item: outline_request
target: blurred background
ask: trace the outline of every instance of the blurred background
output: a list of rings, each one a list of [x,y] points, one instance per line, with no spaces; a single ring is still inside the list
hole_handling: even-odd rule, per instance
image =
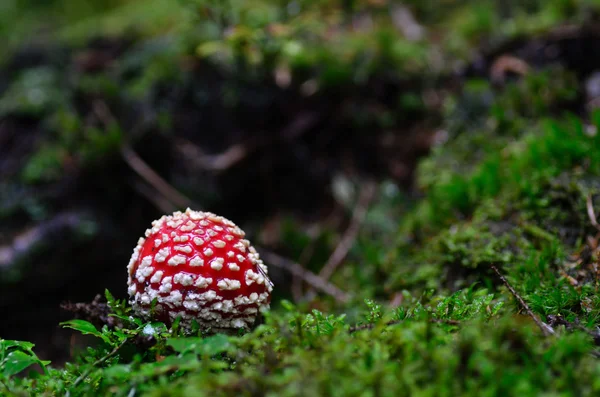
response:
[[[401,217],[427,189],[428,180],[449,170],[461,170],[466,164],[444,161],[443,148],[447,142],[460,142],[464,135],[478,136],[463,147],[476,157],[490,130],[508,140],[522,133],[522,121],[567,110],[585,117],[600,99],[600,0],[459,1],[315,0],[3,0],[0,4],[0,311],[0,337],[35,342],[39,356],[61,362],[69,352],[69,332],[59,329],[58,322],[75,316],[60,306],[67,302],[90,302],[107,288],[118,298],[126,297],[126,265],[137,240],[154,218],[187,207],[215,212],[240,224],[265,258],[277,287],[273,305],[283,298],[308,306],[332,308],[339,304],[339,290],[315,291],[303,271],[367,296],[394,299],[386,285],[391,265],[382,247],[396,243],[396,233]],[[353,264],[337,271],[343,261]]]

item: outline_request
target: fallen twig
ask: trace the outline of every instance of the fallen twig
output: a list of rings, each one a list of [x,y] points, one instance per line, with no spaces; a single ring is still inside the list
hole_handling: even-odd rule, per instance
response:
[[[197,163],[203,169],[213,171],[223,171],[228,169],[240,162],[255,150],[256,144],[248,142],[249,143],[241,143],[231,146],[221,153],[212,155],[206,154],[200,147],[189,141],[179,138],[176,147],[183,155]]]
[[[0,385],[2,385],[6,390],[9,394],[10,396],[12,392],[8,385],[2,380],[0,380]]]
[[[136,177],[132,182],[132,188],[139,194],[144,197],[158,209],[159,209],[161,213],[171,213],[177,210],[179,208],[168,199],[161,194],[157,194],[156,189]]]
[[[331,296],[341,302],[346,302],[350,299],[350,295],[332,284],[328,282],[321,277],[307,270],[299,264],[270,251],[260,248],[258,251],[265,261],[271,266],[281,268],[301,278],[314,288]]]
[[[523,60],[514,56],[510,55],[501,55],[495,60],[491,66],[490,71],[491,79],[496,82],[503,82],[505,78],[505,73],[510,72],[515,73],[521,75],[525,75],[530,71],[530,66]]]
[[[130,146],[126,141],[121,146],[121,155],[125,162],[141,177],[155,189],[165,198],[178,208],[185,208],[194,206],[195,209],[198,209],[191,200],[172,186],[146,163]],[[97,101],[93,103],[93,111],[105,125],[107,127],[113,124],[118,126],[118,122],[104,101]],[[162,210],[164,206],[155,200],[151,200]]]
[[[307,263],[309,262],[315,251],[317,241],[325,232],[323,224],[329,224],[329,227],[335,230],[338,228],[343,219],[343,215],[338,207],[320,224],[319,224],[317,232],[311,235],[311,242],[305,246],[300,255],[297,261],[301,266],[306,267]],[[302,300],[304,295],[302,279],[294,275],[292,282],[291,292],[295,302],[298,302]]]
[[[397,4],[398,5],[392,5],[390,12],[392,18],[392,22],[395,28],[401,32],[408,41],[418,41],[422,39],[425,33],[425,29],[416,19],[409,7]]]
[[[548,317],[549,325],[554,326],[563,325],[568,330],[572,330],[576,329],[582,331],[586,333],[591,337],[592,337],[596,346],[600,346],[600,329],[596,328],[596,332],[591,330],[581,324],[580,323],[578,318],[576,317],[574,321],[568,321],[559,315],[549,315]]]
[[[171,202],[180,208],[193,207],[192,201],[173,187],[157,173],[146,163],[141,159],[138,154],[125,143],[121,148],[121,153],[123,158],[132,169]]]
[[[17,235],[11,243],[0,247],[0,268],[5,267],[10,267],[20,255],[24,255],[31,251],[37,246],[48,238],[57,235],[64,234],[65,230],[69,229],[73,230],[81,224],[83,214],[76,212],[67,212],[58,214],[47,221],[41,222],[36,226],[25,231]]]
[[[115,346],[111,352],[94,362],[91,367],[87,368],[73,383],[70,389],[75,389],[79,383],[80,383],[98,366],[102,364],[117,354],[120,349],[128,342],[128,339],[124,339],[119,345]],[[70,390],[65,395],[66,397],[70,397]]]
[[[344,233],[339,243],[318,275],[327,281],[346,257],[358,235],[361,226],[366,216],[370,203],[375,196],[376,188],[376,183],[373,181],[368,181],[362,186],[357,203],[353,211],[353,215],[350,224]]]
[[[501,273],[496,266],[492,265],[491,268],[497,275],[504,285],[508,288],[511,293],[520,304],[526,312],[533,320],[540,329],[545,336],[553,335],[555,333],[553,329],[548,325],[541,321],[532,311],[527,304],[511,285],[505,277]]]
[[[195,144],[185,139],[179,139],[176,148],[185,156],[195,163],[199,168],[210,171],[219,172],[227,170],[241,162],[250,155],[267,146],[282,141],[291,141],[297,138],[314,127],[320,118],[319,114],[307,112],[300,115],[288,125],[281,130],[273,139],[253,139],[240,143],[231,146],[221,153],[215,154],[207,154],[199,147]]]
[[[123,327],[123,321],[117,317],[111,315],[112,311],[108,304],[103,300],[103,296],[98,293],[91,302],[79,302],[75,303],[67,301],[60,304],[61,309],[71,313],[78,319],[82,319],[100,327],[107,325],[110,329]]]
[[[341,264],[343,262],[357,237],[361,226],[366,216],[369,205],[375,194],[376,190],[376,183],[373,181],[368,181],[362,186],[357,203],[353,211],[353,215],[350,224],[344,233],[339,243],[317,276],[326,282],[329,279]],[[304,299],[311,301],[315,295],[314,290],[309,290]]]
[[[592,196],[591,193],[587,195],[586,199],[586,203],[587,213],[590,220],[590,222],[599,232],[600,230],[600,224],[598,223],[596,215],[593,206]]]

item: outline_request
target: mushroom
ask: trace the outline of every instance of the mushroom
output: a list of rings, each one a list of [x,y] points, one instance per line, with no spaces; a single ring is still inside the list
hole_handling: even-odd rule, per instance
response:
[[[188,208],[185,212],[176,212],[152,222],[152,228],[145,231],[145,238],[140,238],[128,265],[128,292],[134,312],[145,320],[154,319],[171,325],[177,317],[181,317],[180,324],[183,330],[190,331],[195,320],[202,329],[248,329],[253,325],[258,313],[268,309],[273,285],[268,276],[267,268],[240,228],[228,219],[209,212],[194,211]]]

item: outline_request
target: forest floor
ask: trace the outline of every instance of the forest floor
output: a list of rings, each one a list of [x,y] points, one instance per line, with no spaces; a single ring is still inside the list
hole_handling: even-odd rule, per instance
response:
[[[229,395],[342,396],[539,396],[598,395],[600,391],[600,52],[600,4],[596,1],[464,2],[439,5],[414,0],[401,5],[380,1],[249,1],[245,2],[98,0],[93,8],[66,8],[67,0],[55,0],[42,9],[10,7],[0,14],[0,34],[11,38],[0,49],[7,54],[0,62],[0,312],[0,395],[179,396]],[[186,207],[218,213],[240,224],[263,258],[275,285],[271,310],[247,333],[183,335],[179,329],[133,317],[127,301],[126,266],[137,241],[153,219]],[[59,22],[39,25],[44,16]]]

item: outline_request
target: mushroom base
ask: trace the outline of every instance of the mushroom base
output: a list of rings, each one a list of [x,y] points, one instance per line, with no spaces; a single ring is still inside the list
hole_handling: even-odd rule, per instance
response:
[[[236,334],[241,330],[248,330],[252,328],[256,321],[258,310],[251,310],[255,313],[251,315],[244,315],[237,310],[239,313],[227,313],[211,309],[210,306],[203,308],[196,312],[190,311],[184,308],[174,308],[164,304],[157,303],[153,308],[147,305],[141,304],[135,301],[130,302],[136,315],[147,321],[153,320],[163,322],[170,328],[179,317],[179,326],[184,332],[189,333],[195,329],[194,322],[197,323],[199,329],[203,331]],[[268,310],[270,306],[266,305],[261,309]]]

